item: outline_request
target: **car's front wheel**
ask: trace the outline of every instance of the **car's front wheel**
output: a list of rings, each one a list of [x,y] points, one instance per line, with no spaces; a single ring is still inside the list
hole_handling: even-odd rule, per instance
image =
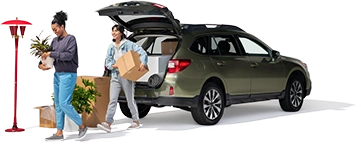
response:
[[[279,100],[280,105],[281,107],[284,111],[293,112],[298,111],[301,109],[305,95],[305,86],[304,82],[300,76],[294,76],[290,78],[286,87],[285,96],[284,98]]]
[[[152,107],[147,105],[141,104],[137,104],[139,117],[140,119],[145,117],[149,112],[151,108]],[[119,102],[120,108],[122,112],[126,117],[131,118],[132,118],[132,115],[128,107],[127,103],[123,102]]]
[[[217,85],[213,83],[207,83],[202,90],[197,106],[198,107],[192,107],[191,109],[191,113],[193,118],[198,124],[205,125],[212,125],[217,124],[222,117],[223,115],[225,105],[224,104],[224,94],[220,87]]]

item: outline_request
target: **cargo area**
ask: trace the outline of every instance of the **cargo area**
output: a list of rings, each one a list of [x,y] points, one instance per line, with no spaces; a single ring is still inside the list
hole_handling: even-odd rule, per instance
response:
[[[132,37],[132,40],[135,40],[137,44],[145,49],[148,55],[148,67],[149,71],[144,75],[136,81],[136,87],[137,89],[148,88],[156,88],[160,86],[164,79],[167,72],[168,64],[169,60],[171,59],[177,48],[178,42],[178,41],[177,37],[171,35],[151,34],[153,35],[148,34],[146,35],[139,35]]]

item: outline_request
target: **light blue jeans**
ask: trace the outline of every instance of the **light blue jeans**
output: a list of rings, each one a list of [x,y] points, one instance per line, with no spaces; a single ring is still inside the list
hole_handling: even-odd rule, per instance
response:
[[[55,72],[54,75],[54,100],[56,108],[56,126],[58,130],[63,130],[64,126],[64,122],[65,114],[79,126],[82,125],[82,120],[81,118],[74,108],[71,103],[72,97],[73,92],[75,87],[77,77],[77,73],[63,72]]]

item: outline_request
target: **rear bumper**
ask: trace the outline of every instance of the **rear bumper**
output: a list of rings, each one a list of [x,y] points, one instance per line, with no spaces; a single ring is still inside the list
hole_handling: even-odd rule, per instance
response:
[[[196,96],[192,98],[174,97],[173,96],[171,97],[160,96],[156,98],[140,97],[135,97],[136,102],[139,104],[143,104],[155,106],[168,106],[185,107],[196,107],[198,103],[198,96]],[[126,102],[126,97],[124,96],[119,96],[118,101],[119,102]]]

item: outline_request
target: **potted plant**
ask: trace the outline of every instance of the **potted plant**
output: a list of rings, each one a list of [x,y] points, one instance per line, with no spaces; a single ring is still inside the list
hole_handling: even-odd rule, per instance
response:
[[[29,49],[32,49],[31,54],[38,58],[45,52],[47,52],[52,51],[52,47],[50,46],[48,40],[49,42],[50,35],[46,37],[47,38],[41,40],[40,38],[39,38],[41,34],[43,32],[42,30],[38,37],[37,35],[36,38],[37,39],[31,39],[34,43],[31,44],[31,48]],[[44,60],[42,60],[42,63],[46,64],[46,67],[51,68],[52,68],[54,60],[53,58],[49,57],[48,57]]]
[[[92,105],[93,102],[96,102],[96,98],[97,96],[101,97],[101,94],[97,91],[96,87],[97,88],[95,84],[87,79],[85,79],[81,78],[83,86],[76,84],[74,91],[73,91],[71,103],[72,104],[74,108],[80,116],[85,112],[89,115],[92,111],[93,110]],[[78,126],[66,116],[64,126],[64,131],[74,131],[78,130]],[[54,95],[52,95],[52,99],[54,100]]]

